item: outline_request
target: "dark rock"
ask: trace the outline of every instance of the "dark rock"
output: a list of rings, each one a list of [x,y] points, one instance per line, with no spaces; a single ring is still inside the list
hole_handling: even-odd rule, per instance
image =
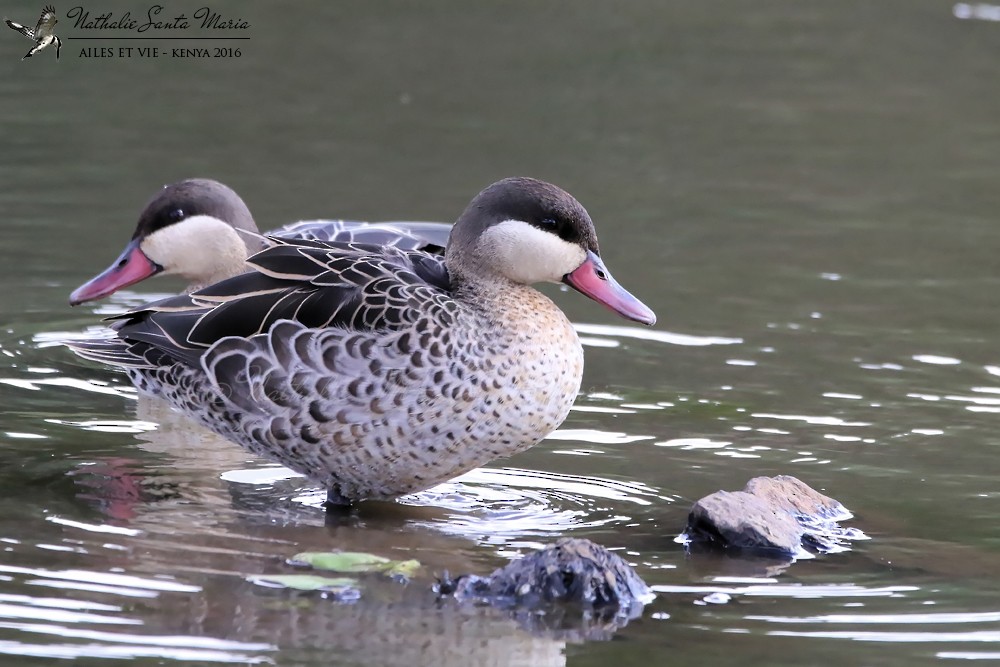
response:
[[[564,538],[552,545],[537,551],[496,570],[488,577],[468,581],[456,591],[457,595],[508,599],[519,605],[535,605],[539,603],[562,602],[576,603],[595,607],[608,606],[627,607],[651,596],[651,591],[626,562],[616,554],[586,539]]]
[[[440,582],[439,593],[454,595],[458,600],[508,609],[523,627],[532,631],[557,632],[565,638],[592,639],[607,638],[617,629],[640,615],[644,605],[654,597],[652,591],[620,556],[586,539],[564,538],[551,545],[510,563],[487,577],[466,575]]]

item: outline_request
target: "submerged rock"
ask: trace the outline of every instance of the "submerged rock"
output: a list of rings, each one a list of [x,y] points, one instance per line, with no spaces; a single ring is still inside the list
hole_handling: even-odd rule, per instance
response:
[[[551,545],[510,563],[487,577],[465,575],[438,583],[440,593],[453,595],[459,600],[508,609],[521,625],[532,631],[559,631],[580,639],[607,638],[614,631],[641,614],[643,606],[654,598],[653,592],[621,557],[601,546],[586,539],[564,538]]]
[[[796,477],[784,476],[760,477],[749,480],[743,491],[731,492],[719,491],[697,501],[689,514],[687,531],[680,537],[686,544],[769,553],[791,558],[809,555],[805,548],[821,552],[845,550],[845,540],[868,539],[860,530],[840,527],[837,522],[854,516],[841,503],[816,491]]]

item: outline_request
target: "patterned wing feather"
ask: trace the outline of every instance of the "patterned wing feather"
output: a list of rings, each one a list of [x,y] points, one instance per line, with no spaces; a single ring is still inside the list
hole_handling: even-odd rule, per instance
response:
[[[120,345],[111,347],[77,346],[83,356],[123,365],[121,358],[131,355],[143,358],[129,365],[145,366],[152,360],[162,361],[164,355],[190,366],[198,366],[206,349],[227,338],[223,347],[236,344],[228,342],[263,335],[284,321],[310,329],[333,329],[339,331],[397,330],[429,314],[442,322],[450,320],[455,305],[450,296],[448,276],[442,258],[428,254],[360,244],[328,244],[314,242],[308,246],[279,245],[260,252],[248,262],[257,269],[188,295],[170,298],[115,318],[120,339],[128,343],[124,351]]]
[[[418,250],[442,255],[451,231],[452,225],[443,223],[405,221],[372,223],[342,220],[317,220],[293,223],[274,230],[269,234],[281,239],[345,243],[351,242],[393,247],[403,250]]]

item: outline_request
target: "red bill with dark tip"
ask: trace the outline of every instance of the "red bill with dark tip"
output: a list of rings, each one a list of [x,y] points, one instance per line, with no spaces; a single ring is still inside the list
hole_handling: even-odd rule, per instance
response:
[[[576,269],[563,277],[563,282],[623,317],[648,325],[653,325],[656,320],[655,313],[649,308],[617,283],[608,271],[599,256],[588,250],[586,260]]]
[[[138,238],[129,243],[116,261],[104,271],[76,289],[70,296],[70,305],[76,305],[106,296],[118,290],[156,274],[163,270],[161,266],[150,260],[140,248]]]

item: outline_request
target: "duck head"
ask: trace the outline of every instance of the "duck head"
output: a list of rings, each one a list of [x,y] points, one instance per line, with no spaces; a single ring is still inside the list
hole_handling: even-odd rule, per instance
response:
[[[525,285],[540,282],[562,282],[625,318],[648,325],[657,321],[654,312],[617,283],[601,260],[595,228],[589,215],[579,202],[567,192],[549,183],[525,177],[503,179],[486,188],[473,199],[453,228],[446,252],[446,263],[453,280],[508,281]]]
[[[117,259],[104,271],[76,289],[70,296],[70,304],[75,305],[100,298],[157,274],[181,276],[190,282],[189,291],[240,272],[247,257],[263,247],[251,214],[243,201],[232,189],[217,181],[206,179],[189,179],[165,186],[147,204],[142,212],[131,240]],[[254,233],[241,234],[238,230]]]

